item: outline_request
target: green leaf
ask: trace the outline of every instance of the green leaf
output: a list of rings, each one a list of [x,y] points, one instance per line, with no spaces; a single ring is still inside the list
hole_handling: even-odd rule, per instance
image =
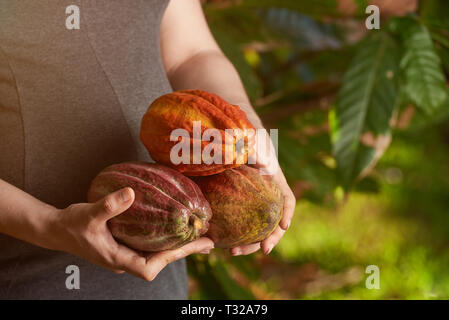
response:
[[[405,91],[410,100],[426,113],[431,114],[444,104],[447,98],[447,93],[445,85],[445,77],[442,68],[441,61],[435,49],[430,33],[426,27],[412,18],[399,18],[399,22],[396,30],[402,36],[405,52],[400,65],[403,72],[405,83]]]
[[[449,48],[449,39],[448,37],[444,35],[439,32],[435,31],[431,31],[431,36],[433,40],[439,43],[443,46],[447,48]]]
[[[363,179],[355,186],[355,190],[359,192],[370,193],[379,193],[380,191],[381,186],[380,186],[378,181],[371,177],[366,177],[368,178]]]
[[[260,81],[255,74],[251,67],[245,59],[241,45],[235,43],[234,39],[230,38],[225,31],[219,28],[213,28],[212,31],[214,36],[224,53],[234,65],[238,71],[244,85],[247,93],[251,100],[257,99],[261,94],[261,90],[262,90]]]
[[[337,15],[337,0],[316,0],[312,1],[308,0],[244,0],[239,3],[243,6],[262,8],[268,8],[272,7],[283,8],[294,10],[304,14],[320,18],[324,15]]]
[[[349,68],[343,78],[343,82],[334,108],[329,115],[329,119],[333,152],[337,162],[337,168],[340,182],[346,190],[350,188],[365,168],[371,165],[376,155],[376,146],[362,144],[361,140],[363,133],[369,133],[376,138],[390,135],[390,120],[397,102],[398,92],[396,77],[398,73],[397,67],[399,59],[399,51],[395,41],[387,34],[382,32],[375,34],[362,43]]]
[[[229,299],[236,300],[254,300],[255,298],[253,294],[251,293],[249,289],[239,286],[231,277],[225,264],[219,260],[213,265],[213,273],[217,281],[220,283],[221,287],[226,293]]]
[[[368,6],[369,5],[368,0],[354,0],[354,1],[357,5],[358,9],[358,13],[361,14],[365,14],[366,9]]]
[[[212,30],[218,29],[224,31],[230,39],[231,37],[235,43],[244,44],[256,41],[266,41],[270,38],[271,33],[257,11],[251,8],[237,6],[233,6],[226,8],[215,8],[210,5],[205,5],[204,10],[209,25]]]
[[[441,59],[444,67],[447,73],[448,72],[449,74],[449,47],[447,48],[442,48],[438,49],[438,52]]]
[[[449,71],[449,38],[444,35],[440,33],[435,31],[435,32],[431,31],[431,34],[434,41],[435,41],[440,45],[436,46],[436,50],[441,60],[443,67],[447,74]]]
[[[421,0],[419,4],[419,13],[423,20],[426,24],[442,28],[449,29],[449,15],[448,17],[449,9],[449,1],[445,0]]]
[[[197,255],[192,255],[186,258],[189,276],[197,280],[199,287],[199,292],[195,295],[200,299],[222,299],[227,296],[226,292],[221,286],[220,282],[216,278],[213,271],[208,258]]]

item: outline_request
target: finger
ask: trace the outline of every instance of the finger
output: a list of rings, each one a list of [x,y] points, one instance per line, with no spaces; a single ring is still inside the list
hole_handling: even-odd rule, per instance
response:
[[[93,210],[94,218],[104,221],[106,221],[120,214],[126,210],[131,206],[134,201],[135,195],[133,189],[127,187],[121,189],[106,196],[93,204]]]
[[[122,270],[137,277],[142,278],[146,280],[151,280],[148,278],[147,267],[147,258],[135,251],[127,247],[117,243],[116,247],[110,255],[108,259],[109,267],[115,269]]]
[[[274,247],[275,246],[276,246],[284,234],[285,230],[278,226],[272,234],[263,241],[262,241],[261,245],[263,253],[267,255],[271,252]]]
[[[273,143],[269,135],[266,135],[264,140],[257,139],[256,143],[254,146],[255,152],[249,156],[249,163],[253,164],[257,167],[270,167],[275,170],[279,166],[278,162],[277,157]],[[272,175],[276,171],[271,171]]]
[[[170,263],[176,260],[181,259],[189,255],[214,248],[214,243],[208,238],[203,237],[195,241],[191,242],[187,244],[182,247],[172,250],[168,250],[157,253],[151,256],[147,261],[149,275],[148,278],[152,280],[156,277],[158,273]]]
[[[117,250],[113,259],[116,267],[136,276],[151,282],[166,265],[175,260],[180,259],[190,254],[213,248],[213,242],[207,238],[201,238],[186,245],[180,248],[172,250],[168,250],[156,253],[147,254],[146,256],[139,255],[137,252],[119,244],[117,246]]]
[[[109,262],[105,262],[104,260],[99,260],[101,261],[91,261],[94,263],[100,266],[105,269],[110,271],[116,274],[122,274],[126,272],[123,270],[117,269],[115,265]]]
[[[124,270],[114,269],[116,268],[111,268],[110,265],[106,264],[107,265],[103,264],[101,264],[99,265],[106,269],[116,274],[122,274],[126,272]]]
[[[113,272],[117,274],[122,274],[126,272],[123,270],[113,270]]]
[[[260,242],[256,242],[258,243],[248,244],[250,245],[241,246],[230,249],[230,253],[234,256],[244,255],[248,255],[253,253],[259,250],[261,246],[260,247]]]
[[[287,194],[285,197],[284,195],[283,213],[281,220],[279,224],[280,226],[283,230],[287,230],[289,228],[295,209],[296,204],[296,200],[289,188],[288,190],[286,190]]]

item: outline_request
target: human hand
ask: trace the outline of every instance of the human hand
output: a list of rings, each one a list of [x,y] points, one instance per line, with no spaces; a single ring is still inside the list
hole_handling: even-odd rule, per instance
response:
[[[54,213],[50,227],[46,247],[56,250],[68,252],[117,273],[127,272],[151,282],[165,266],[174,261],[195,253],[206,253],[213,248],[213,242],[207,238],[201,238],[176,249],[153,253],[146,253],[138,252],[116,242],[107,226],[107,221],[128,209],[134,201],[134,191],[130,188],[124,188],[107,196],[95,203],[80,203],[71,205],[65,209],[58,210]]]

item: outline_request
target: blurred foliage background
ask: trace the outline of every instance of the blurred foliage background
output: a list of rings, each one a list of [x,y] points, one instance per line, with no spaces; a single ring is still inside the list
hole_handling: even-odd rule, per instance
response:
[[[225,250],[215,249],[210,256],[197,255],[188,259],[190,279],[190,298],[196,299],[449,299],[449,120],[448,83],[449,63],[449,2],[442,0],[398,0],[394,1],[340,0],[203,0],[205,13],[213,33],[222,49],[238,70],[253,104],[267,127],[279,129],[279,161],[298,200],[294,219],[288,232],[269,256],[258,253],[248,256],[232,257]],[[366,30],[365,21],[369,14],[364,11],[369,3],[380,7],[380,30]],[[367,290],[365,269],[369,265],[377,265],[380,270],[380,289]]]

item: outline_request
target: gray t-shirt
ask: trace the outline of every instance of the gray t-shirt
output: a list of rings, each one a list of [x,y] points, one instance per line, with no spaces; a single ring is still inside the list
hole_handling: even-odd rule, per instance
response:
[[[87,189],[92,178],[107,165],[132,160],[151,160],[139,139],[140,120],[150,103],[157,97],[172,90],[161,63],[159,40],[160,20],[169,0],[0,0],[0,178],[24,190],[44,202],[63,208],[72,203],[85,202]],[[151,284],[127,274],[117,275],[69,254],[43,249],[4,235],[0,235],[0,299],[187,299],[187,278],[184,260],[169,264]],[[66,268],[70,264],[80,268],[80,290],[67,290],[66,285]],[[66,19],[77,11],[65,11],[70,5],[77,5],[80,13],[80,29],[67,29]],[[69,26],[77,20],[70,20]]]

